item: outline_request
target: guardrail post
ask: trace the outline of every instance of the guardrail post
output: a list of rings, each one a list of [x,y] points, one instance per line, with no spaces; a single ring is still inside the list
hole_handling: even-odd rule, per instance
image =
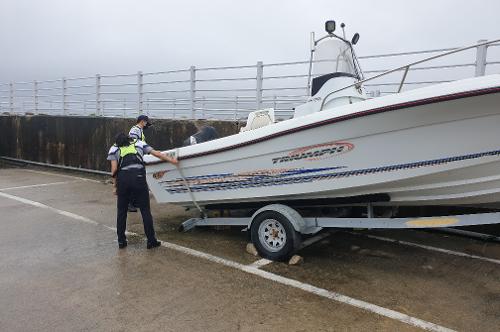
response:
[[[14,86],[13,82],[10,82],[9,85],[9,108],[11,113],[14,113]]]
[[[485,74],[486,69],[487,53],[487,45],[482,45],[477,47],[476,55],[476,59],[475,76],[484,76]],[[479,40],[478,43],[482,43],[488,41],[486,40]]]
[[[257,62],[257,66],[256,85],[256,108],[257,110],[261,109],[262,105],[262,101],[263,73],[263,63],[264,62],[261,61]]]
[[[66,98],[67,86],[67,82],[65,77],[63,77],[62,80],[62,109],[63,115],[66,115],[67,111]]]
[[[137,76],[138,97],[138,110],[139,114],[142,114],[143,112],[143,75],[142,71],[138,71]]]
[[[205,119],[206,119],[205,113],[206,105],[205,96],[203,96],[202,99],[202,118]]]
[[[101,76],[100,74],[96,74],[96,116],[103,115],[104,112],[101,109]]]
[[[196,100],[195,101],[196,96],[195,91],[196,93],[196,70],[195,66],[191,66],[190,69],[190,102],[191,118],[195,120],[195,116]]]
[[[36,80],[33,82],[34,98],[34,113],[37,114],[38,112],[38,83]]]
[[[239,100],[238,96],[235,96],[235,105],[234,120],[236,121],[238,118],[239,104]]]

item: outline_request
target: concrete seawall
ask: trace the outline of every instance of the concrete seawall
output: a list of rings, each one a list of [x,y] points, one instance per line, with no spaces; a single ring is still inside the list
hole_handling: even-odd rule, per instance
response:
[[[109,171],[109,164],[106,160],[107,151],[112,144],[116,134],[120,132],[127,132],[135,123],[135,119],[89,117],[40,116],[0,116],[0,156],[4,156],[40,162],[98,170]],[[181,146],[184,139],[197,132],[194,121],[186,120],[174,120],[156,119],[151,129],[146,132],[146,141],[159,151]],[[220,137],[227,136],[238,132],[240,126],[237,122],[221,121],[200,121],[201,123],[210,125],[216,128]]]

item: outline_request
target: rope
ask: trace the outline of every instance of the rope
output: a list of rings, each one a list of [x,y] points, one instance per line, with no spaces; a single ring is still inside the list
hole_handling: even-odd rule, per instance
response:
[[[180,166],[179,167],[179,163],[176,164],[177,169],[186,188],[189,194],[192,201],[195,206],[199,211],[202,217],[205,218],[206,216],[205,212],[203,210],[199,205],[196,200],[194,195],[190,188],[190,187],[186,179]],[[180,156],[179,155],[179,149],[176,149],[176,157]]]

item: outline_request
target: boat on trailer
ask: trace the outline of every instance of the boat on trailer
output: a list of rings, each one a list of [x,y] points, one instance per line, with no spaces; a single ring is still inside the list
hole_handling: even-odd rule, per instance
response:
[[[299,242],[293,233],[312,234],[326,227],[399,228],[453,226],[500,222],[500,217],[497,213],[449,218],[416,219],[412,218],[374,218],[373,206],[390,208],[408,206],[479,206],[500,201],[500,75],[496,74],[444,83],[407,91],[401,91],[409,69],[418,64],[498,41],[491,41],[462,48],[412,63],[369,78],[364,78],[354,50],[359,34],[348,40],[335,34],[335,21],[327,21],[326,26],[327,35],[313,42],[309,72],[310,94],[307,102],[295,108],[293,119],[276,122],[273,109],[258,110],[250,114],[245,127],[237,134],[168,151],[180,160],[178,167],[160,161],[154,157],[145,157],[148,184],[157,202],[178,204],[188,207],[196,206],[201,210],[213,208],[222,209],[252,208],[252,216],[246,220],[235,218],[212,220],[205,218],[188,222],[185,226],[215,224],[248,225],[252,232],[252,239],[261,255],[275,259],[286,257]],[[367,218],[303,218],[297,210],[302,206],[367,206]],[[403,73],[398,93],[369,99],[364,83],[399,71]]]

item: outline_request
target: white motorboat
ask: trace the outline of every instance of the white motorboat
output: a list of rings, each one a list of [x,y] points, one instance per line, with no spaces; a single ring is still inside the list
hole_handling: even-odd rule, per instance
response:
[[[398,71],[404,72],[401,87],[410,66],[478,46],[474,45],[407,65],[364,80],[353,49],[359,34],[349,41],[334,34],[334,23],[327,22],[327,36],[315,42],[311,60],[311,96],[306,103],[297,107],[293,118],[285,121],[275,122],[272,108],[251,113],[245,128],[238,134],[169,151],[180,159],[179,168],[151,157],[146,157],[148,185],[158,202],[192,206],[194,201],[201,206],[243,205],[247,203],[256,205],[277,202],[309,202],[372,203],[395,206],[418,205],[458,205],[500,202],[500,75],[491,75],[449,82],[375,98],[368,98],[363,87],[364,82]]]

